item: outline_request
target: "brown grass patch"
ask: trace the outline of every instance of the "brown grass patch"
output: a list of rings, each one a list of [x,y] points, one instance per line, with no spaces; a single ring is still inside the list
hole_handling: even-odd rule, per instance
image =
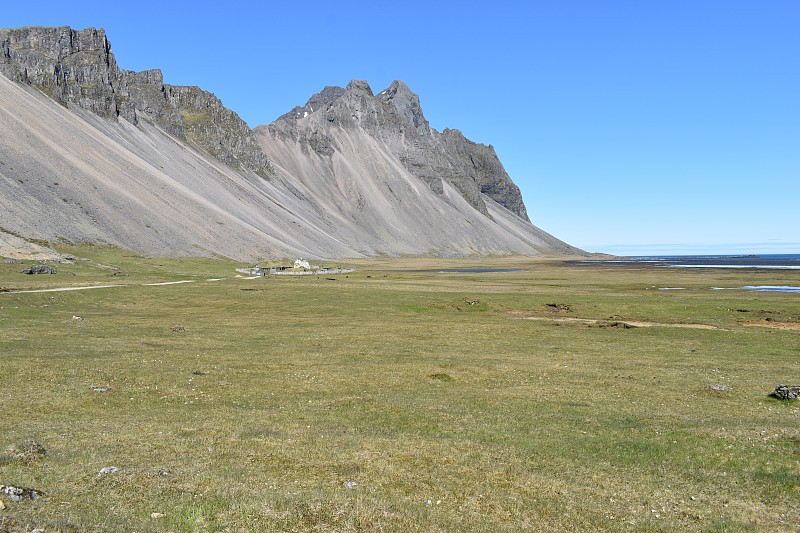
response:
[[[770,328],[775,329],[795,331],[800,331],[800,322],[794,322],[776,321],[768,319],[758,319],[740,323],[745,326]]]

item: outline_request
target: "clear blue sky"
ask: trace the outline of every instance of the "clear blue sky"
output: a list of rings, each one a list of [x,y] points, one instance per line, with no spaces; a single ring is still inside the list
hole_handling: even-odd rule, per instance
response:
[[[196,85],[213,92],[252,126],[268,123],[326,85],[346,85],[351,78],[367,79],[376,92],[400,78],[419,94],[426,117],[435,129],[457,128],[474,141],[493,145],[513,180],[521,187],[532,222],[562,239],[589,250],[625,253],[705,252],[800,252],[800,0],[505,1],[303,2],[103,2],[9,2],[0,11],[0,26],[53,25],[106,28],[120,67],[133,70],[162,68],[166,83]]]

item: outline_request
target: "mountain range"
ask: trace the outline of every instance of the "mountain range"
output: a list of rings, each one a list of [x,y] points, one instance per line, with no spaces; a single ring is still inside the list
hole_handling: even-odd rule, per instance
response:
[[[376,94],[365,81],[354,80],[345,87],[327,87],[273,122],[253,129],[212,94],[197,87],[166,85],[160,70],[134,72],[119,68],[104,30],[62,27],[27,27],[0,31],[0,256],[27,254],[41,243],[59,240],[112,244],[147,255],[184,256],[220,255],[240,260],[289,257],[326,258],[414,255],[457,256],[496,254],[583,253],[531,224],[519,190],[507,174],[492,147],[472,142],[456,129],[435,130],[424,117],[418,96],[399,80]]]

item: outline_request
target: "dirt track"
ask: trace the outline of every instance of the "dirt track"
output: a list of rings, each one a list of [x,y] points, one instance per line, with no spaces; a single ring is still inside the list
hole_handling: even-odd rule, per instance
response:
[[[3,291],[7,294],[22,294],[37,293],[60,292],[86,290],[133,286],[161,286],[192,283],[200,281],[212,282],[221,281],[225,278],[213,278],[215,279],[197,280],[185,280],[166,282],[135,284],[120,284],[102,285],[71,287],[64,287],[45,289],[19,290],[13,290]],[[238,278],[241,279],[258,279],[250,277],[248,278]]]
[[[617,320],[605,320],[563,317],[527,316],[521,316],[520,319],[551,322],[556,323],[568,323],[589,326],[622,327],[628,327],[632,328],[641,327],[663,327],[693,329],[714,330],[722,329],[712,325],[692,323],[663,323],[643,321]]]

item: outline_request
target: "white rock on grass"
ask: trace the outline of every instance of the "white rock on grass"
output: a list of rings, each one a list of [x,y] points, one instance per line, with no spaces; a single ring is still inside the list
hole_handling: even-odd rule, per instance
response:
[[[112,466],[107,466],[109,467],[104,467],[99,471],[98,476],[99,477],[110,474],[113,474],[119,471],[118,467]]]

